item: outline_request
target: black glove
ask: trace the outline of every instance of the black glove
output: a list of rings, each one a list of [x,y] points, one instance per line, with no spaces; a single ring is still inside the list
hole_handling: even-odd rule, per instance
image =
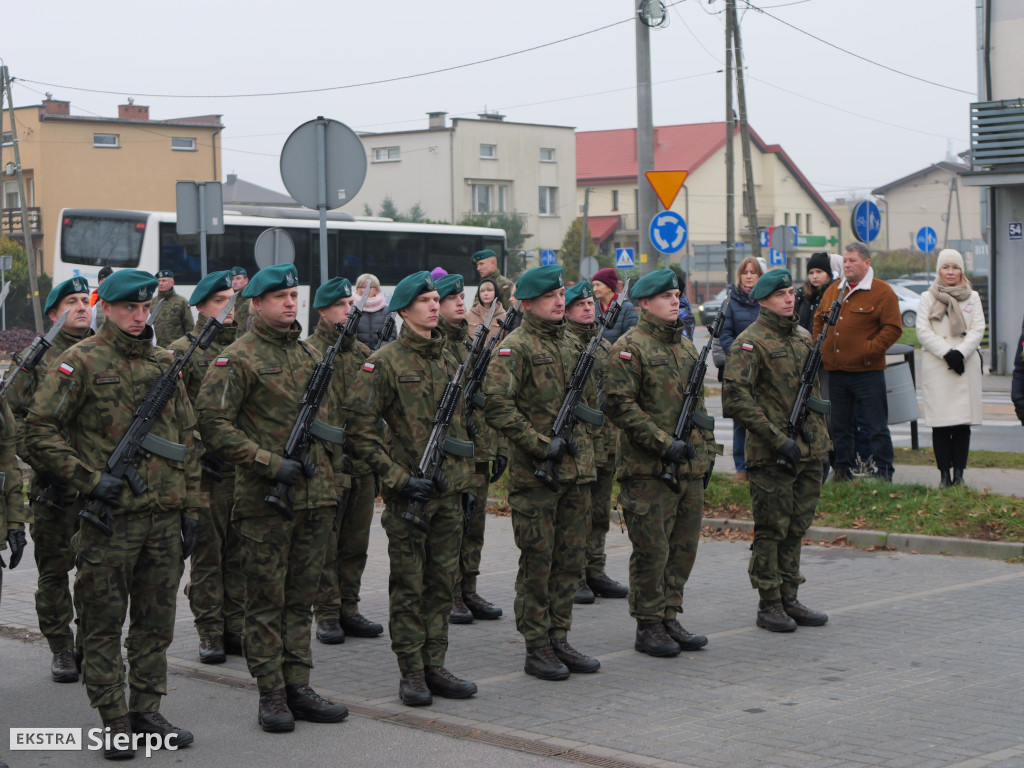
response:
[[[580,448],[571,433],[566,442],[566,449],[569,454],[574,457],[578,456]]]
[[[201,463],[211,470],[216,473],[222,473],[224,464],[222,460],[220,459],[210,451],[205,451],[200,458]]]
[[[475,441],[478,435],[478,432],[475,424],[471,418],[466,421],[466,426],[467,434],[471,441]]]
[[[199,524],[197,520],[183,516],[181,523],[181,528],[182,550],[181,552],[182,560],[186,560],[193,555],[198,544],[199,532]]]
[[[779,454],[788,462],[794,466],[800,461],[802,454],[798,445],[792,438],[787,438],[783,445],[778,448]]]
[[[545,460],[560,464],[568,448],[567,442],[561,437],[556,436],[551,438]]]
[[[347,453],[342,453],[342,471],[347,474],[352,474],[354,470],[354,464],[351,458]]]
[[[964,358],[963,354],[959,351],[955,349],[952,349],[943,356],[949,368],[959,375],[963,375],[965,371]]]
[[[282,465],[274,477],[274,481],[289,486],[294,486],[298,481],[302,473],[303,467],[301,463],[297,461],[289,459],[282,459]]]
[[[43,471],[37,473],[40,483],[43,488],[53,488],[62,494],[67,488],[67,483],[61,478],[50,472]]]
[[[506,470],[508,465],[508,458],[504,456],[498,455],[492,463],[492,472],[490,478],[490,483],[496,482]]]
[[[90,496],[98,501],[114,507],[120,506],[118,501],[123,488],[123,483],[121,479],[115,477],[104,471],[101,471],[101,477],[98,483],[91,491]]]
[[[424,504],[428,503],[433,487],[431,479],[412,477],[401,490],[401,494],[412,500]]]
[[[695,449],[691,444],[686,441],[680,440],[673,440],[671,445],[662,458],[667,462],[677,464],[681,464],[688,459],[695,458],[697,454]]]
[[[20,563],[26,543],[26,535],[24,530],[17,529],[13,530],[9,530],[7,534],[7,541],[11,551],[10,560],[10,569],[14,569]]]
[[[450,484],[446,477],[441,472],[437,472],[437,474],[433,484],[437,491],[441,494],[447,493],[451,488]]]
[[[462,505],[465,522],[467,527],[470,525],[478,510],[477,498],[473,493],[462,493]]]

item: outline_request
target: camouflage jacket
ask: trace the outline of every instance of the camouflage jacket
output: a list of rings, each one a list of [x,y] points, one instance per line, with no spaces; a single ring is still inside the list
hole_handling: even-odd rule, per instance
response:
[[[474,412],[473,420],[476,436],[473,440],[475,451],[475,461],[483,463],[493,461],[498,455],[507,456],[507,443],[495,430],[488,425],[482,412]],[[466,357],[473,343],[473,337],[469,332],[468,321],[464,321],[455,327],[440,317],[438,327],[446,335],[445,348],[460,365]],[[470,369],[466,370],[466,381],[468,381]]]
[[[544,322],[527,311],[521,326],[506,337],[491,363],[483,388],[486,400],[485,415],[488,423],[510,442],[509,492],[514,492],[544,484],[533,474],[547,454],[551,431],[582,348],[573,336],[566,332],[567,320],[556,323]],[[580,451],[576,457],[566,454],[558,468],[559,481],[585,483],[597,479],[590,425],[577,421],[573,434]],[[596,407],[596,392],[590,380],[588,390],[593,396],[583,398],[587,405]]]
[[[153,327],[158,345],[166,347],[193,328],[194,320],[186,300],[172,290],[165,292],[158,292],[153,301],[153,307],[158,301],[163,300],[159,313],[153,323]]]
[[[506,310],[510,309],[512,302],[512,295],[515,283],[510,279],[506,277],[497,269],[487,277],[495,281],[498,287],[497,298],[502,307]]]
[[[251,308],[251,299],[242,297],[239,292],[239,296],[236,302],[234,313],[234,320],[240,330],[239,335],[247,333],[249,320],[252,315]]]
[[[135,411],[161,372],[169,366],[173,357],[164,349],[153,345],[149,332],[143,338],[131,337],[109,321],[95,335],[72,346],[56,360],[50,374],[43,379],[27,410],[25,440],[34,466],[67,480],[74,489],[86,496],[95,487],[109,457],[132,422]],[[182,382],[149,433],[185,447],[185,461],[147,453],[137,459],[136,470],[148,489],[136,497],[125,483],[115,512],[154,509],[165,511],[184,510],[188,516],[198,517],[198,510],[209,507],[206,495],[200,491],[200,470],[194,437],[195,415]]]
[[[677,319],[668,324],[643,310],[638,324],[625,332],[613,345],[608,360],[605,387],[608,416],[622,430],[617,461],[617,477],[621,480],[630,478],[660,476],[662,472],[662,457],[671,445],[683,403],[688,377],[699,356],[692,343],[682,335],[682,322]],[[704,475],[714,454],[720,451],[714,439],[713,428],[695,426],[689,437],[698,455],[680,465],[682,474],[694,477]],[[703,388],[695,410],[706,417]]]
[[[800,377],[807,357],[813,347],[810,340],[798,331],[798,316],[784,317],[762,308],[756,321],[737,337],[730,352],[724,371],[723,406],[735,420],[748,430],[745,452],[748,468],[774,463],[778,459],[777,449],[786,441],[788,420],[798,393]],[[811,436],[811,449],[800,436],[796,437],[805,461],[819,461],[826,456],[831,445],[824,416],[819,413],[809,412],[806,424]],[[820,399],[820,392],[815,381],[814,395]]]
[[[16,425],[15,418],[6,400],[0,400],[0,472],[4,472],[4,485],[0,497],[0,552],[7,547],[7,531],[17,529],[24,530],[25,523],[29,522],[28,513],[23,503],[22,478],[16,455]]]
[[[272,329],[256,314],[250,332],[242,335],[214,361],[202,383],[196,405],[200,431],[205,447],[218,457],[236,466],[233,518],[263,517],[279,514],[264,501],[282,464],[285,446],[300,410],[300,404],[314,369],[322,357],[307,343],[300,340],[301,327],[296,321],[288,332]],[[333,468],[335,444],[314,436],[309,449],[309,459],[318,471],[312,478],[301,477],[291,491],[291,507],[296,510],[334,507],[342,485],[336,484]],[[333,391],[329,391],[321,404],[318,419],[333,426],[337,408]]]
[[[347,398],[347,394],[363,365],[370,354],[370,349],[353,335],[344,341],[335,360],[331,384],[335,394],[335,403],[344,404]],[[320,321],[315,332],[308,339],[309,344],[323,355],[336,342],[339,333],[326,322]],[[367,463],[356,458],[347,451],[352,462],[351,475],[358,477],[367,475],[373,472]],[[340,417],[335,417],[335,421],[341,421]]]
[[[595,463],[596,467],[604,467],[610,462],[614,462],[619,431],[607,416],[603,425],[592,430],[594,442]],[[597,391],[597,402],[601,411],[605,413],[606,407],[605,379],[607,359],[612,345],[603,337],[599,342],[594,368],[591,374],[591,380]],[[596,323],[586,327],[568,320],[567,332],[573,335],[584,348],[599,331]]]

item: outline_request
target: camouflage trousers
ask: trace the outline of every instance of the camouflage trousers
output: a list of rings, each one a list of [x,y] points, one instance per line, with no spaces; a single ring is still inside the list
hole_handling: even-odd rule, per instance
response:
[[[650,623],[682,614],[684,588],[695,562],[702,518],[704,492],[702,479],[683,476],[681,480],[681,493],[675,493],[659,478],[634,478],[621,482],[619,501],[623,511],[632,548],[629,568],[630,586],[628,602],[631,616],[641,622]]]
[[[477,498],[477,511],[469,525],[463,529],[459,558],[459,567],[456,579],[455,594],[462,592],[468,593],[476,592],[485,533],[487,495],[489,487],[489,474],[490,464],[486,462],[476,463],[476,471],[470,477],[469,492]]]
[[[585,575],[590,578],[604,576],[606,565],[605,542],[611,523],[611,496],[615,473],[615,458],[612,454],[608,462],[598,467],[597,480],[591,484],[590,523],[587,536]]]
[[[198,542],[190,563],[190,581],[185,589],[195,621],[196,629],[200,636],[218,635],[228,632],[242,632],[245,592],[245,580],[241,570],[239,544],[230,523],[233,504],[234,476],[230,475],[218,483],[204,474],[201,486],[202,490],[208,492],[210,500],[209,514],[200,518]]]
[[[389,593],[389,631],[392,647],[402,674],[429,666],[443,666],[448,648],[448,628],[463,525],[461,494],[456,493],[433,499],[428,503],[425,513],[429,519],[430,531],[426,535],[400,516],[408,507],[407,500],[397,495],[388,499],[381,522],[388,536],[388,550],[390,562]]]
[[[573,598],[583,574],[586,544],[589,496],[582,487],[574,483],[563,483],[557,494],[545,486],[532,488],[510,494],[509,501],[511,507],[515,542],[520,551],[514,606],[517,630],[523,635],[528,649],[545,645],[553,638],[562,638],[571,629]]]
[[[261,695],[289,684],[308,684],[312,660],[310,645],[311,623],[310,607],[313,602],[333,523],[334,507],[326,507],[310,510],[296,509],[293,521],[278,515],[234,519],[233,524],[240,546],[242,568],[246,581],[243,650],[250,673],[256,680]]]
[[[166,651],[173,638],[177,592],[183,571],[181,555],[181,513],[152,510],[146,512],[134,511],[114,515],[113,534],[108,538],[94,526],[84,523],[73,538],[77,570],[74,589],[80,619],[79,642],[84,651],[82,676],[91,704],[105,720],[128,712],[154,712],[159,710],[161,696],[167,693],[167,668]],[[129,619],[128,635],[124,643],[128,662],[127,684],[129,688],[127,707],[124,700],[125,673],[121,650],[121,635],[126,615]]]
[[[358,613],[359,595],[362,577],[366,566],[375,496],[375,480],[373,473],[353,477],[338,524],[333,527],[313,606],[315,621],[351,616]]]
[[[806,580],[799,570],[803,536],[812,523],[821,489],[822,475],[820,460],[799,462],[796,477],[775,465],[748,467],[747,471],[750,489],[754,522],[754,537],[748,571],[752,587],[758,590],[762,600],[778,600],[782,594],[796,594],[799,586]]]
[[[64,508],[49,503],[33,501],[30,529],[38,575],[35,603],[40,630],[46,638],[52,653],[73,648],[75,643],[73,626],[76,613],[71,591],[69,575],[75,566],[75,552],[72,546],[72,538],[78,529],[79,519],[75,505],[60,500]],[[34,501],[39,491],[33,484],[29,495]]]

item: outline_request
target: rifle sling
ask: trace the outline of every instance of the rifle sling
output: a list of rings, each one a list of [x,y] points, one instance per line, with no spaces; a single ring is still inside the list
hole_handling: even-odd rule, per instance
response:
[[[183,444],[171,442],[152,433],[148,433],[141,442],[141,447],[148,452],[157,456],[173,461],[184,462],[186,458],[186,449]]]
[[[714,417],[704,412],[695,410],[693,416],[693,422],[695,426],[708,430],[714,431],[715,421]]]
[[[603,413],[599,410],[594,409],[587,406],[582,403],[578,403],[574,410],[574,416],[580,421],[597,426],[602,426],[604,422]]]
[[[444,452],[454,456],[465,458],[474,458],[474,444],[469,441],[465,441],[449,436],[446,437],[442,448]]]
[[[810,396],[807,403],[807,407],[809,411],[826,416],[830,414],[830,401],[819,398],[815,396]]]
[[[343,445],[345,441],[345,429],[334,427],[318,419],[314,419],[313,423],[310,429],[310,434],[315,437],[328,442]]]

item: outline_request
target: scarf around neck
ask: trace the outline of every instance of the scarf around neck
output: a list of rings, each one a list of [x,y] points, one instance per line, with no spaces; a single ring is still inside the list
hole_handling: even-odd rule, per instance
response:
[[[970,298],[972,291],[972,286],[966,278],[959,284],[954,286],[941,285],[938,276],[928,290],[935,300],[929,314],[929,320],[940,320],[944,316],[948,316],[951,333],[955,336],[963,336],[966,332],[966,321],[960,304]]]

